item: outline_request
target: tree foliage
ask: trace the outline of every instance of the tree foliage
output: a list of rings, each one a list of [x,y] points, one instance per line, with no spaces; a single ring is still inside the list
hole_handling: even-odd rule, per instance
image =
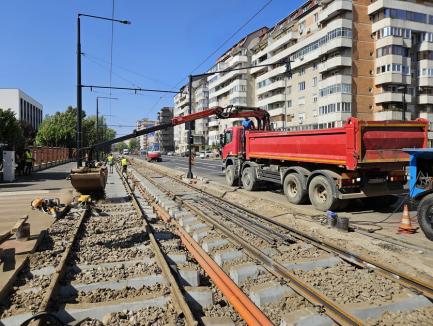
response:
[[[139,149],[140,147],[139,140],[138,142],[137,138],[132,138],[129,142],[128,147],[130,151],[134,151]]]
[[[122,149],[127,149],[128,147],[128,145],[124,142],[119,142],[121,143],[116,143],[114,146],[115,151],[117,152],[121,152],[124,150]]]
[[[0,109],[0,143],[5,144],[7,149],[12,149],[18,151],[23,151],[25,144],[25,139],[21,128],[18,121],[15,116],[15,113],[10,109],[6,110]]]
[[[76,147],[77,110],[76,108],[69,106],[65,112],[57,112],[53,115],[46,117],[43,121],[36,136],[36,141],[38,145],[55,146],[62,146],[70,148]],[[96,116],[91,116],[87,118],[83,109],[82,116],[82,124],[83,142],[82,146],[85,147],[96,143]],[[99,121],[99,141],[102,141],[114,138],[116,134],[114,130],[108,127],[104,118],[102,117]]]

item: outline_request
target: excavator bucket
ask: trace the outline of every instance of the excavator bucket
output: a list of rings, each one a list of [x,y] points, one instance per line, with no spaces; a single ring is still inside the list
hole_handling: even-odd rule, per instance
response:
[[[108,173],[105,167],[92,168],[86,167],[82,167],[77,169],[72,169],[70,176],[72,185],[79,193],[85,194],[103,192],[105,188],[107,180]]]

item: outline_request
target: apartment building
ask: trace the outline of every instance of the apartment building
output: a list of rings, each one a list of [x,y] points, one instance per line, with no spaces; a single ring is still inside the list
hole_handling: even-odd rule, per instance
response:
[[[289,130],[311,130],[342,126],[348,118],[352,116],[367,120],[401,120],[405,109],[405,119],[427,118],[431,123],[429,138],[433,142],[433,0],[310,0],[270,28],[263,28],[248,35],[223,54],[208,72],[223,71],[230,68],[269,64],[269,66],[216,74],[208,77],[209,106],[254,105],[269,111],[273,128]],[[211,146],[218,143],[219,134],[226,128],[240,122],[236,120],[229,121],[210,118],[208,124],[208,142]],[[287,74],[285,63],[291,60],[291,74]]]
[[[201,78],[193,81],[192,103],[192,108],[191,113],[200,112],[209,107],[209,93],[206,78]],[[192,133],[193,145],[192,149],[196,152],[202,151],[206,149],[208,142],[208,118],[195,120],[195,127]],[[188,85],[184,85],[179,92],[174,98],[174,116],[183,116],[189,114],[189,92]],[[188,148],[188,130],[186,125],[182,124],[174,127],[174,139],[176,152],[186,152]]]
[[[20,121],[26,122],[31,125],[34,130],[38,130],[39,126],[42,122],[43,118],[43,106],[37,101],[19,89],[0,89],[0,108],[5,110],[10,109],[15,113],[16,118]]]
[[[406,102],[406,119],[414,119],[418,117],[427,118],[430,122],[430,130],[433,130],[433,1],[414,1],[378,0],[368,5],[368,13],[371,19],[371,30],[375,45],[374,89],[374,114],[376,120],[395,119],[402,119],[404,104]],[[433,140],[433,132],[429,133],[430,142]]]
[[[156,142],[155,133],[155,132],[148,134],[139,136],[140,149],[146,149],[152,144]],[[147,119],[149,118],[143,118],[145,119],[138,120],[136,124],[137,128],[137,130],[140,130],[148,128],[154,126],[158,124],[158,121]]]
[[[161,152],[165,152],[174,151],[174,132],[173,127],[165,129],[156,131],[155,135],[156,141],[160,146]],[[170,123],[173,117],[173,107],[163,107],[158,113],[158,123],[159,125],[163,124]]]
[[[208,72],[210,73],[218,71],[223,71],[210,76],[207,78],[209,93],[209,106],[226,106],[231,105],[246,106],[250,106],[254,105],[254,94],[255,90],[253,77],[249,74],[249,69],[224,72],[226,70],[237,68],[247,67],[251,65],[251,58],[252,54],[251,50],[256,44],[261,36],[267,32],[267,28],[264,27],[249,34],[241,40],[219,57],[216,63]],[[219,120],[214,117],[209,119],[208,128],[208,143],[210,147],[215,146],[219,141],[219,135],[228,127],[240,123],[240,119],[235,119]]]
[[[341,126],[346,119],[352,115],[352,26],[353,22],[352,1],[345,0],[341,1],[309,1],[274,26],[263,36],[253,50],[252,65],[267,64],[276,64],[269,67],[252,68],[250,72],[255,81],[256,105],[269,111],[274,129],[283,128],[291,130],[303,130],[327,128]],[[285,65],[280,62],[291,60],[291,75],[287,74]]]

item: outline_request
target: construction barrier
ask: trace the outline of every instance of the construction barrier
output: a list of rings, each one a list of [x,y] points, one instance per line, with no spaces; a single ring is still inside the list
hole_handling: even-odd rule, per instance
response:
[[[59,147],[35,146],[28,147],[33,155],[34,162],[33,163],[33,170],[35,171],[44,169],[50,167],[68,162],[73,159],[75,154],[75,150],[67,148]]]

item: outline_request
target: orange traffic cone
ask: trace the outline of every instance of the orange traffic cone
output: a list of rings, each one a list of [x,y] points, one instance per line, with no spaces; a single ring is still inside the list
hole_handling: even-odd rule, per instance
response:
[[[403,213],[400,225],[397,233],[401,233],[412,234],[416,232],[417,228],[413,228],[411,224],[411,221],[409,213],[408,205],[406,204],[405,203]]]

